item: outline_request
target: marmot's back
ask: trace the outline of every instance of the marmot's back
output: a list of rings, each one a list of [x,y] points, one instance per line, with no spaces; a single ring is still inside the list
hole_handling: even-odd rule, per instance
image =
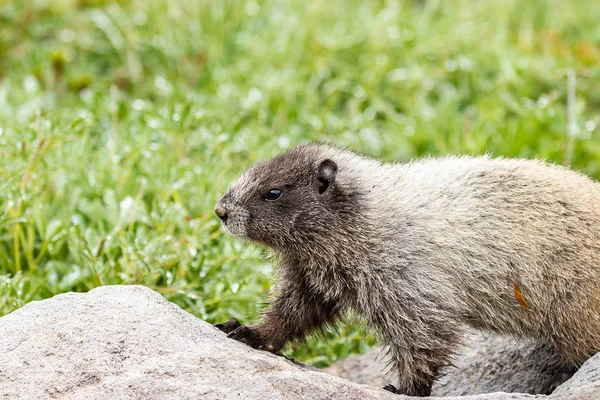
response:
[[[477,327],[519,335],[532,335],[557,343],[572,360],[581,362],[600,348],[600,184],[587,177],[565,168],[528,160],[450,157],[445,159],[426,160],[407,165],[404,170],[404,179],[399,186],[403,198],[395,212],[408,213],[421,237],[400,234],[401,245],[404,249],[416,240],[427,241],[430,247],[428,264],[452,281],[453,298],[464,307],[464,321]]]

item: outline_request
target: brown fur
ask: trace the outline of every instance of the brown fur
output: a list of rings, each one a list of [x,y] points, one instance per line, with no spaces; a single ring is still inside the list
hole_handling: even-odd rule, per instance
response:
[[[574,171],[537,161],[478,157],[453,157],[423,160],[407,164],[386,164],[326,145],[299,146],[269,161],[257,164],[243,175],[217,205],[216,213],[223,218],[225,231],[273,248],[280,264],[276,292],[260,323],[249,328],[232,330],[231,337],[277,353],[288,341],[300,338],[351,309],[361,313],[389,347],[391,365],[399,373],[398,392],[413,395],[428,395],[436,375],[450,362],[466,326],[537,340],[555,346],[570,363],[581,363],[600,350],[600,184]],[[264,199],[269,189],[280,189],[284,195],[276,201]]]

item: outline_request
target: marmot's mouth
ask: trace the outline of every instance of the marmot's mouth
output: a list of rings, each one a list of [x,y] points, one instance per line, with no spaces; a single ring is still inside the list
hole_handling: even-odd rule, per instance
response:
[[[235,204],[230,203],[224,204],[220,201],[217,205],[215,212],[220,219],[222,223],[221,225],[224,232],[238,237],[247,238],[247,225],[250,218],[250,213],[245,209]]]
[[[239,222],[234,219],[230,218],[226,221],[223,221],[221,225],[224,232],[228,234],[242,238],[248,238],[245,224]]]

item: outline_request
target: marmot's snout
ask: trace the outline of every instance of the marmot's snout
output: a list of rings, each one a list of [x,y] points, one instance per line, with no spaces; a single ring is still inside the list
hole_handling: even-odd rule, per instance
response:
[[[234,202],[229,191],[228,193],[219,200],[215,207],[215,213],[222,222],[222,226],[225,232],[238,236],[246,236],[247,225],[250,218],[250,213],[243,207]]]
[[[219,201],[216,206],[215,209],[215,213],[220,219],[223,223],[226,223],[228,216],[227,210],[225,206]]]
[[[224,224],[226,224],[229,217],[231,213],[231,197],[232,199],[231,191],[228,191],[217,203],[215,207],[215,213]]]

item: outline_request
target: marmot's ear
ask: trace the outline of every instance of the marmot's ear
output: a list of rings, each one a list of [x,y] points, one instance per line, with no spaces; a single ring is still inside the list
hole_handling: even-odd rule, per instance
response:
[[[323,194],[331,185],[334,181],[337,173],[338,168],[335,162],[329,159],[325,159],[318,164],[317,174],[317,178],[318,188],[319,194]]]

